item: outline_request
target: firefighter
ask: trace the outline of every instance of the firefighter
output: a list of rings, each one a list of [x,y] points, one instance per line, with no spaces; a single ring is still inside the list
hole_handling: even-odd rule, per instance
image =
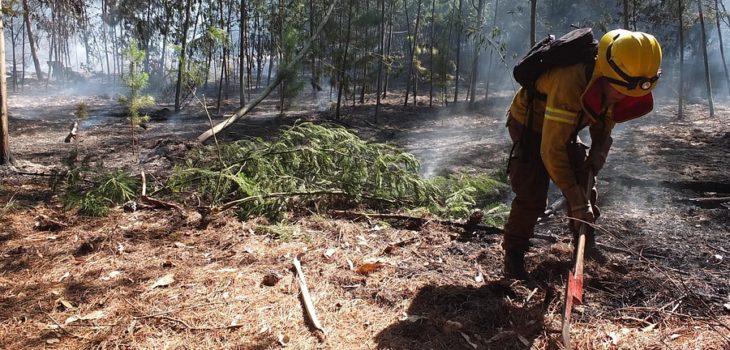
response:
[[[595,182],[588,174],[597,174],[604,165],[612,142],[611,133],[615,124],[643,116],[653,109],[653,91],[661,73],[662,50],[659,43],[654,36],[645,33],[613,29],[599,40],[596,61],[553,68],[543,73],[537,80],[535,86],[543,98],[531,97],[525,89],[520,89],[509,108],[507,127],[514,145],[508,170],[511,187],[516,196],[505,228],[502,247],[505,251],[504,270],[505,277],[521,279],[528,278],[523,261],[538,218],[546,209],[548,188],[550,179],[559,187],[567,201],[569,217],[592,223],[600,215],[596,205],[597,193],[594,185],[588,196],[585,190],[589,181]],[[586,238],[586,259],[606,260],[595,246],[595,235],[592,228]],[[588,126],[591,139],[590,149],[580,142],[578,132]],[[570,219],[570,230],[576,238],[580,222]],[[532,110],[532,116],[528,112],[528,105]]]

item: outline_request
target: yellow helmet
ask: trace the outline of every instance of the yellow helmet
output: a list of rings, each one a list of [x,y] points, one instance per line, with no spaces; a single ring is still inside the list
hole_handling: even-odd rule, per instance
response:
[[[655,37],[649,34],[619,29],[606,33],[599,42],[598,56],[594,75],[605,77],[617,91],[627,96],[640,97],[648,94],[654,89],[661,74],[662,49],[659,43]]]

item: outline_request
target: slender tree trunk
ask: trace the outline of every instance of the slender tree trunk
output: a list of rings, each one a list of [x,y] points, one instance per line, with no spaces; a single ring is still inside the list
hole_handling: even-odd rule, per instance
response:
[[[415,26],[414,31],[412,37],[413,42],[410,44],[409,65],[408,73],[404,106],[407,106],[408,102],[410,88],[412,83],[415,84],[415,80],[417,80],[417,77],[414,77],[414,63],[418,38],[419,26],[420,22],[421,8],[422,0],[418,0],[417,7],[417,14]],[[414,85],[414,106],[416,103],[416,89]]]
[[[111,68],[110,64],[108,47],[107,32],[107,18],[106,1],[102,0],[101,4],[102,12],[101,30],[102,38],[104,46],[104,51],[107,70],[107,76],[111,76]],[[103,62],[102,64],[102,72],[103,70]]]
[[[367,53],[363,54],[363,66],[361,83],[360,100],[360,105],[364,104],[364,100],[367,86],[368,85],[367,72],[368,64],[369,62],[368,55],[370,51],[368,47]],[[365,29],[365,38],[370,38],[370,26],[366,22]],[[369,5],[370,1],[366,0],[366,13],[370,12],[369,11]],[[367,42],[367,39],[364,40]]]
[[[435,46],[434,48],[435,36],[435,22],[436,24],[435,15],[435,9],[436,1],[432,0],[431,22],[431,26],[429,52],[429,107],[433,106],[434,79],[434,54]]]
[[[463,0],[459,0],[458,13],[458,22],[456,46],[457,46],[456,53],[456,61],[455,84],[454,99],[454,103],[458,102],[459,88],[460,82],[461,56],[461,40],[463,29]]]
[[[474,107],[476,96],[476,84],[479,77],[479,66],[480,50],[479,35],[475,35],[474,46],[474,50],[471,74],[470,85],[470,92],[469,103],[470,109]],[[478,4],[477,15],[476,23],[477,33],[483,33],[482,26],[483,28],[483,14],[486,3],[486,0],[479,0]]]
[[[629,30],[629,0],[623,0],[623,29]]]
[[[185,68],[187,37],[187,33],[189,24],[190,10],[192,0],[187,0],[185,8],[185,14],[183,26],[181,36],[181,49],[179,57],[178,67],[174,109],[176,113],[181,110],[181,95],[183,80],[183,72]]]
[[[24,89],[25,83],[26,60],[25,48],[26,44],[26,28],[25,26],[21,24],[22,30],[22,37],[21,58],[22,56],[21,63],[22,70],[21,79],[21,91],[25,90]]]
[[[12,65],[13,73],[12,71],[13,87],[13,92],[17,92],[17,86],[18,82],[17,75],[18,69],[17,71],[16,50],[16,41],[14,21],[14,15],[10,15],[10,20],[11,28],[10,26],[11,39],[12,61]]]
[[[221,106],[223,94],[223,89],[224,77],[226,66],[226,47],[225,43],[222,43],[221,58],[221,63],[219,80],[218,91],[218,95],[216,109],[216,113],[219,114],[221,113]],[[225,28],[225,22],[223,8],[223,0],[219,0],[219,5],[220,23],[221,29]]]
[[[683,0],[678,0],[678,23],[679,49],[679,76],[678,97],[678,115],[677,115],[680,120],[684,118],[683,104],[684,100],[684,24],[683,17],[684,9]]]
[[[726,81],[726,87],[730,93],[730,74],[728,71],[728,69],[725,56],[723,40],[721,27],[720,16],[720,12],[718,2],[718,0],[715,0],[715,13],[716,23],[718,34],[719,45]]]
[[[490,52],[487,70],[485,85],[485,104],[487,103],[489,95],[489,91],[492,73],[492,69],[494,54],[494,47],[490,44]],[[494,14],[493,21],[492,30],[495,30],[497,23],[499,3],[499,0],[496,0],[494,6]]]
[[[537,0],[530,0],[531,9],[530,12],[530,47],[533,47],[536,43],[536,10]]]
[[[0,18],[0,64],[0,90],[0,165],[10,164],[11,160],[10,148],[9,141],[8,106],[7,98],[8,99],[6,74],[5,55],[4,22],[1,15]],[[0,1],[0,7],[2,7],[2,1]]]
[[[28,0],[23,0],[24,18],[25,23],[27,32],[28,42],[30,46],[36,74],[38,80],[41,82],[43,73],[41,69],[40,61],[36,49],[36,45],[34,37],[33,38],[32,28],[29,11]]]
[[[240,14],[241,20],[239,28],[240,35],[239,46],[239,98],[241,107],[245,106],[245,94],[244,71],[246,51],[245,43],[246,35],[246,31],[248,24],[246,6],[245,0],[240,0]]]
[[[344,85],[344,80],[348,64],[348,52],[350,43],[351,35],[351,27],[352,7],[351,1],[348,1],[347,32],[346,37],[345,48],[340,61],[339,70],[340,70],[339,77],[337,82],[338,86],[338,94],[337,98],[336,111],[335,115],[336,119],[340,119],[340,110],[343,91]]]
[[[315,96],[317,95],[320,89],[318,72],[317,65],[317,56],[320,50],[319,49],[320,45],[318,44],[316,49],[313,49],[311,55],[310,67],[311,73],[311,79],[312,91]],[[314,21],[315,15],[315,11],[314,0],[309,0],[308,23],[310,36],[314,33],[315,28]]]
[[[381,16],[380,14],[379,33],[379,52],[378,61],[377,84],[376,102],[374,119],[377,125],[379,121],[379,116],[381,101],[382,77],[384,61],[384,51],[385,29],[385,0],[380,0],[380,8]]]
[[[699,16],[701,27],[701,35],[702,43],[701,43],[703,54],[703,60],[705,72],[705,78],[708,100],[709,107],[710,113],[710,118],[714,117],[714,105],[712,93],[712,88],[710,76],[708,59],[707,44],[707,37],[704,18],[702,5],[701,0],[697,0],[698,8],[699,12]]]
[[[389,27],[388,42],[386,50],[386,56],[390,58],[391,49],[391,45],[393,37],[393,13],[395,9],[395,3],[391,0],[389,15],[388,25]],[[386,67],[382,98],[386,98],[388,89],[390,73],[391,69],[390,65]]]

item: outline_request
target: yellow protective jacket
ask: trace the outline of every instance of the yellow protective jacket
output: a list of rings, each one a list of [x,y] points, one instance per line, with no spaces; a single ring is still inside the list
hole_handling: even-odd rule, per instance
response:
[[[576,177],[576,171],[571,164],[568,152],[568,146],[578,131],[589,125],[592,142],[592,146],[589,155],[589,161],[599,160],[601,167],[605,160],[612,142],[611,132],[615,124],[609,116],[612,109],[603,107],[601,112],[602,118],[595,118],[584,110],[582,97],[591,79],[584,63],[580,63],[571,66],[554,68],[541,75],[536,84],[538,92],[546,96],[546,100],[537,97],[533,99],[532,129],[542,135],[540,151],[541,157],[551,179],[561,190],[570,204],[572,210],[578,210],[590,204],[578,184]],[[524,126],[528,125],[527,118],[528,94],[525,89],[520,89],[514,99],[510,108],[511,116]]]

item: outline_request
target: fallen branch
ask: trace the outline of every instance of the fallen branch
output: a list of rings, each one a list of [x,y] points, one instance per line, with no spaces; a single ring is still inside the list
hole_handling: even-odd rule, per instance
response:
[[[342,217],[350,217],[370,219],[371,218],[383,219],[402,220],[412,222],[419,226],[425,225],[428,222],[435,222],[442,225],[467,229],[471,229],[488,234],[502,234],[502,229],[490,226],[478,224],[474,224],[469,222],[465,223],[457,222],[449,220],[443,220],[431,218],[415,217],[402,214],[365,213],[339,210],[334,210],[329,213]]]
[[[160,319],[174,322],[179,324],[183,326],[186,330],[195,331],[204,331],[217,330],[234,329],[239,328],[243,326],[243,324],[234,324],[223,326],[192,326],[183,320],[167,316],[161,315],[159,316],[153,316],[148,318],[156,319]]]
[[[140,201],[144,203],[153,207],[167,209],[173,209],[179,211],[180,213],[184,213],[183,208],[176,204],[171,202],[167,202],[148,196],[144,195],[140,197]]]
[[[335,0],[331,4],[326,14],[322,19],[316,31],[302,49],[296,56],[277,72],[275,79],[260,93],[258,97],[251,101],[245,106],[237,111],[229,118],[216,125],[199,136],[197,140],[202,143],[208,140],[212,136],[229,127],[238,120],[248,113],[260,103],[282,82],[289,72],[299,63],[309,50],[313,43],[319,36],[335,7],[339,1]]]
[[[730,202],[730,197],[707,197],[705,198],[689,198],[688,201],[697,203],[708,204],[721,204],[726,202]]]
[[[318,318],[308,289],[303,271],[301,265],[300,261],[295,257],[293,261],[293,264],[296,270],[297,277],[299,284],[301,295],[305,308],[306,313],[313,326],[318,330],[322,332],[323,336],[325,333],[324,329],[320,323]]]

